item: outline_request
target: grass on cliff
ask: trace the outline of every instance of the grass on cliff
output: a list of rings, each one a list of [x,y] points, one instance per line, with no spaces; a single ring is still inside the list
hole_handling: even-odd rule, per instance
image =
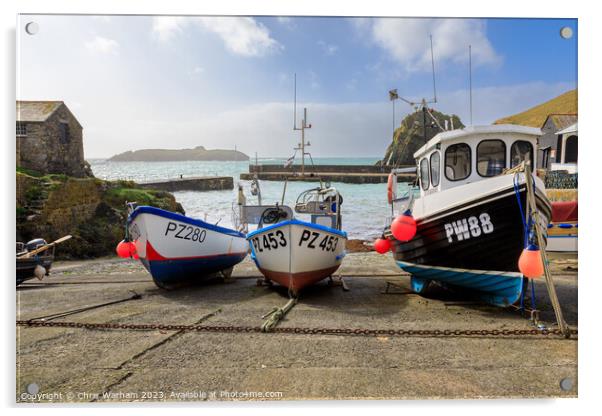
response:
[[[541,128],[548,115],[553,114],[578,114],[577,100],[578,96],[577,88],[563,94],[553,99],[531,108],[523,112],[497,120],[494,124],[513,124]]]
[[[167,192],[132,188],[128,187],[118,186],[107,191],[106,196],[106,201],[112,206],[124,206],[125,202],[135,202],[139,205],[147,205],[154,206],[165,209],[169,209],[170,207],[166,205],[165,197],[169,194]]]

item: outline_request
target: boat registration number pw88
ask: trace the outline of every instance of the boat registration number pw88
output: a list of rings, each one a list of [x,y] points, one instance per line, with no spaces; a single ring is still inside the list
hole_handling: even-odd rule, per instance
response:
[[[339,238],[329,235],[324,236],[320,233],[307,230],[303,230],[297,246],[305,246],[311,249],[320,249],[323,251],[328,251],[335,252]],[[266,250],[278,249],[280,247],[287,247],[287,240],[284,234],[281,230],[277,230],[277,231],[264,234],[260,236],[253,237],[251,240],[255,250],[262,252]]]
[[[165,236],[171,235],[174,238],[188,240],[201,243],[205,241],[206,235],[207,234],[206,230],[190,225],[172,222],[170,221],[167,225],[165,232]]]
[[[454,243],[454,235],[457,241],[462,241],[467,240],[473,237],[478,237],[484,234],[491,234],[494,230],[494,226],[488,213],[481,213],[478,217],[472,216],[444,224],[447,239],[449,243]]]

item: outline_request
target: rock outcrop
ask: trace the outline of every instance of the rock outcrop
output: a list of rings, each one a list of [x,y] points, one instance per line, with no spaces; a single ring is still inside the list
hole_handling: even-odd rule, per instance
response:
[[[94,178],[76,178],[63,175],[42,175],[34,171],[19,169],[16,175],[16,210],[17,241],[26,241],[40,237],[50,241],[71,233],[74,237],[61,245],[56,254],[64,258],[82,258],[95,257],[113,254],[116,245],[124,236],[124,229],[127,216],[125,201],[135,201],[141,204],[154,206],[171,211],[184,213],[181,206],[170,193],[138,188],[133,182],[119,181],[105,181]]]
[[[405,117],[402,121],[399,127],[395,130],[392,142],[387,149],[383,160],[379,162],[379,165],[394,166],[411,165],[415,165],[415,161],[413,155],[417,150],[425,144],[424,131],[423,115],[422,111],[417,111]],[[439,124],[443,127],[447,124],[448,128],[452,128],[456,129],[465,127],[457,115],[447,115],[431,109],[431,114],[436,118]],[[427,113],[426,132],[427,141],[441,131],[432,118]]]

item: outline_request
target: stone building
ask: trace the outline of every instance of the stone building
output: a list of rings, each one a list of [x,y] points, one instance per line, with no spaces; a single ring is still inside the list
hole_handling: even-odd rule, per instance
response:
[[[578,118],[577,114],[549,114],[541,127],[542,135],[538,141],[539,152],[538,153],[538,166],[550,169],[553,163],[561,163],[562,147],[562,142],[557,133],[576,123]],[[572,146],[572,140],[569,144]],[[576,148],[576,139],[575,146]]]
[[[89,165],[84,158],[82,127],[63,101],[16,101],[16,167],[21,167],[45,173],[55,173],[78,177],[92,176]]]

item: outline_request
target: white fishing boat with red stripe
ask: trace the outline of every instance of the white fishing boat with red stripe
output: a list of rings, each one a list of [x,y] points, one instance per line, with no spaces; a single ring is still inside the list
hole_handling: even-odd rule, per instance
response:
[[[229,277],[234,266],[242,261],[248,253],[248,245],[244,234],[240,232],[176,213],[149,206],[138,206],[130,214],[127,221],[128,238],[135,246],[135,252],[144,266],[150,273],[156,285],[165,289],[186,281],[200,280],[219,273]]]

